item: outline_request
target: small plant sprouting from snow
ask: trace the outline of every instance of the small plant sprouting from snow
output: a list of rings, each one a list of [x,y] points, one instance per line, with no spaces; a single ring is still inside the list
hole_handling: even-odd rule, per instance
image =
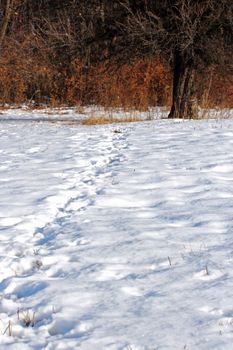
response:
[[[35,312],[33,312],[29,310],[18,310],[17,312],[17,316],[18,320],[22,322],[25,327],[34,327],[35,325]]]
[[[39,270],[40,269],[43,267],[43,264],[41,260],[37,259],[34,263],[33,266],[34,264],[34,268]]]

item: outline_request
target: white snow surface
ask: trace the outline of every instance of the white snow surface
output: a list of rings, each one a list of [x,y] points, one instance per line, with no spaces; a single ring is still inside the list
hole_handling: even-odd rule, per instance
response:
[[[24,120],[20,122],[13,118],[0,124],[0,349],[41,349],[54,350],[69,349],[98,350],[211,349],[233,350],[233,336],[233,120],[181,121],[158,120],[136,123],[86,127],[67,124],[35,123]]]

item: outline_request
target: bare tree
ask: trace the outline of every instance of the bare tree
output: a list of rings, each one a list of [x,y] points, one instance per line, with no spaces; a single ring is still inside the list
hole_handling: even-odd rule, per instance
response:
[[[1,10],[1,14],[2,16],[0,24],[0,47],[1,47],[6,34],[8,25],[10,21],[13,4],[13,0],[5,0],[5,2],[1,1],[0,0]]]
[[[157,53],[167,58],[170,62],[173,73],[173,97],[171,110],[169,114],[169,118],[197,118],[196,73],[200,67],[206,67],[212,64],[227,64],[227,59],[232,58],[233,46],[233,2],[230,0],[205,0],[201,1],[183,0],[159,0],[155,1],[151,0],[132,1],[128,0],[121,2],[122,6],[126,9],[127,13],[125,19],[119,26],[128,38],[127,43],[131,50],[131,55],[147,55],[151,53]]]
[[[21,25],[23,22],[22,18],[26,17],[25,16],[25,8],[24,8],[27,0],[0,0],[0,50],[3,46],[7,35],[9,39],[13,36],[12,35],[17,34],[22,31]],[[19,11],[20,9],[24,11],[23,12]],[[16,29],[15,27],[16,24]]]

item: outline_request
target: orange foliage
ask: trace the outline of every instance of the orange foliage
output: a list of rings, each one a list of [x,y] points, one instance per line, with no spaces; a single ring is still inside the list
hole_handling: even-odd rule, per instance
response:
[[[51,57],[45,55],[43,60],[41,54],[35,53],[21,47],[15,47],[10,43],[4,49],[0,57],[0,103],[19,104],[25,103],[30,104],[45,104],[53,106],[68,105],[101,105],[107,107],[144,110],[151,106],[170,105],[172,80],[170,71],[159,57],[154,57],[143,59],[138,59],[130,63],[123,65],[117,69],[114,63],[103,63],[93,66],[86,67],[80,60],[74,60],[67,69],[56,66],[56,62],[51,62]],[[233,92],[232,81],[221,78],[216,70],[212,69],[206,75],[206,81],[201,77],[198,89],[200,104],[204,107],[233,107]],[[30,37],[27,42],[30,43]]]
[[[118,69],[113,66],[108,66],[102,63],[101,65],[86,68],[82,66],[80,62],[76,61],[73,65],[73,73],[71,77],[66,80],[67,90],[67,99],[70,103],[91,104],[96,104],[111,107],[136,108],[141,110],[146,109],[150,106],[163,105],[169,103],[170,93],[170,75],[168,71],[158,58],[143,60],[136,60],[130,64],[125,64]]]

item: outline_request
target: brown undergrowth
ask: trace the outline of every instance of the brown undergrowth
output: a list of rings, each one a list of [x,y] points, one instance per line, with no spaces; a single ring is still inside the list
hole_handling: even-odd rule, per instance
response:
[[[17,46],[10,41],[6,43],[0,57],[0,106],[26,104],[34,109],[43,106],[57,107],[62,106],[75,106],[98,105],[110,108],[121,108],[125,110],[134,110],[145,111],[154,106],[168,106],[171,101],[171,93],[172,81],[169,69],[165,63],[158,57],[152,57],[144,59],[138,59],[123,65],[117,69],[116,63],[103,62],[99,64],[87,66],[77,59],[70,62],[69,66],[62,66],[51,59],[51,53],[29,50],[31,40],[30,36]],[[200,79],[200,86],[197,86],[199,95],[199,105],[204,108],[213,108],[217,106],[224,108],[233,108],[233,93],[232,76],[223,78],[215,68],[211,68],[206,74],[206,79]],[[89,121],[95,123],[95,119]]]
[[[115,118],[110,118],[102,116],[98,117],[94,116],[96,117],[92,117],[82,120],[81,123],[83,125],[100,125],[107,124],[124,123],[139,122],[144,121],[140,118],[136,117],[127,117],[119,118],[113,117]]]

